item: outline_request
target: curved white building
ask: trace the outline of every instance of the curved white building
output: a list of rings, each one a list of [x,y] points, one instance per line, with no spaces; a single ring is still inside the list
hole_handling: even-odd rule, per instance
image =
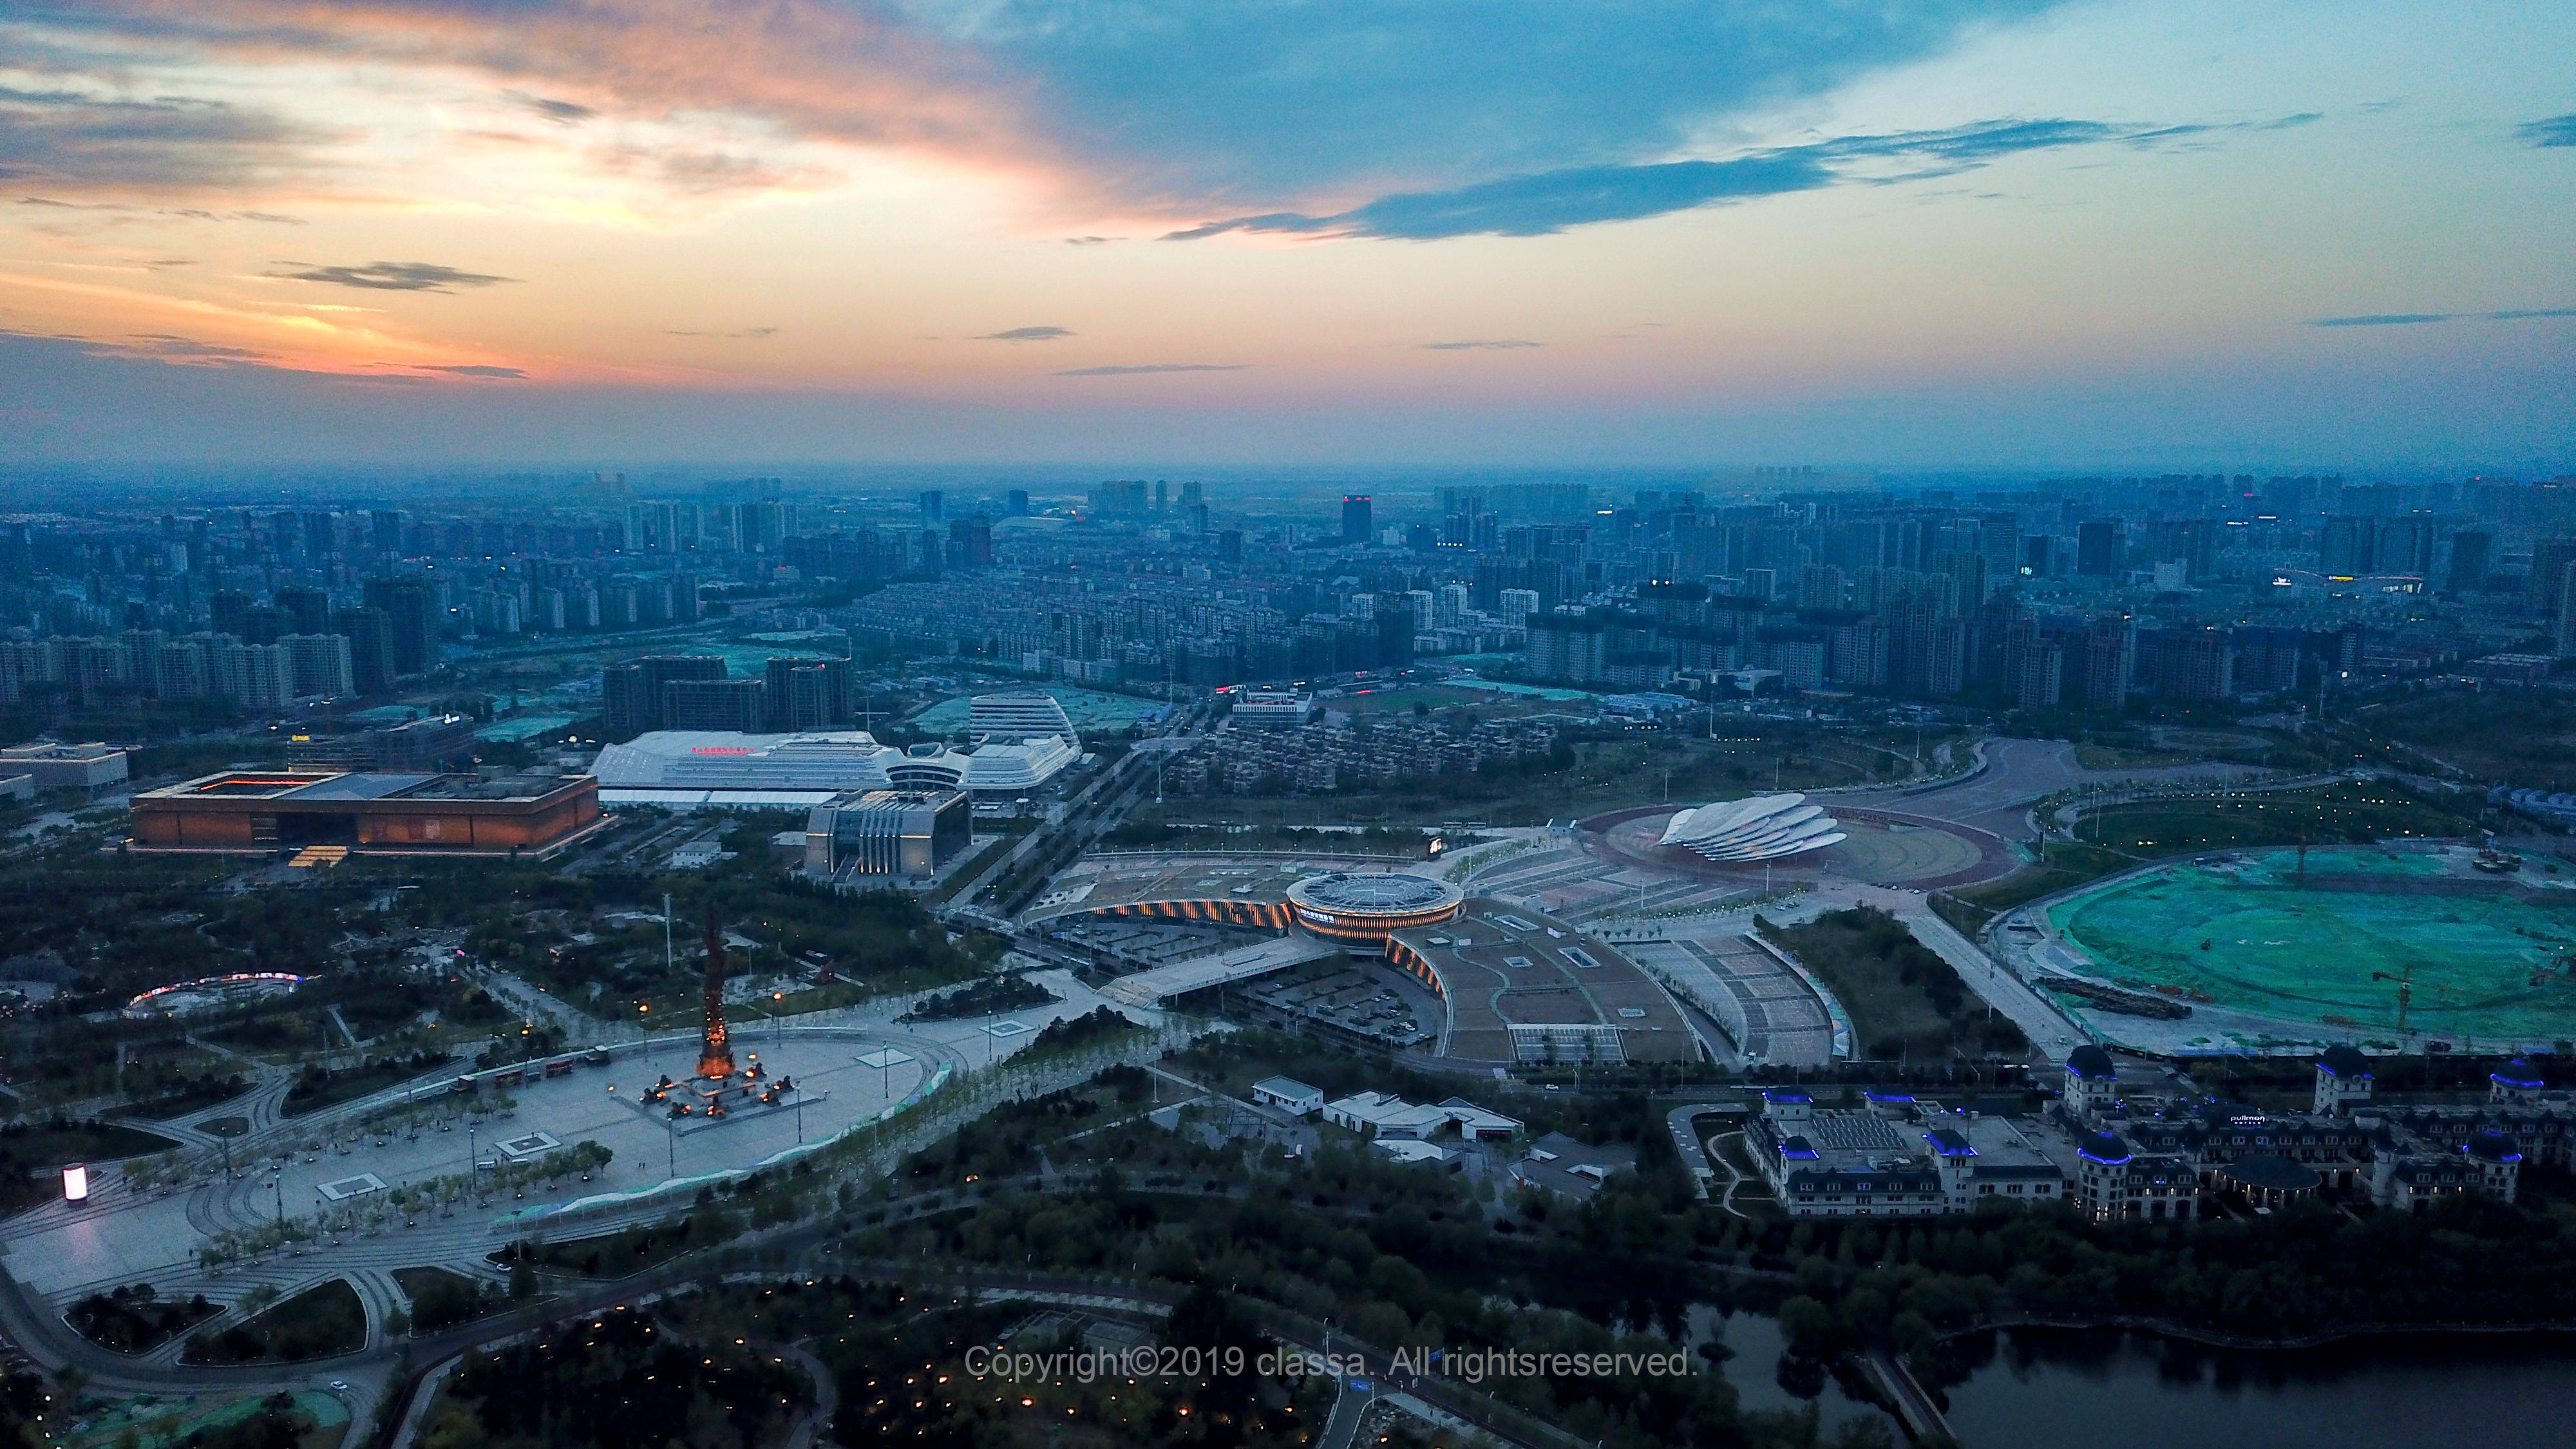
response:
[[[1075,750],[1062,737],[1040,734],[1016,744],[984,743],[967,752],[931,743],[903,750],[883,744],[866,731],[760,734],[711,731],[657,731],[603,749],[593,768],[606,804],[812,805],[846,792],[882,789],[963,789],[979,793],[1024,793],[1044,783],[1078,758]]]
[[[1026,742],[1052,737],[1072,746],[1078,744],[1078,735],[1060,701],[1040,691],[976,696],[971,698],[968,732],[975,739],[1007,744]]]
[[[1804,794],[1785,793],[1710,804],[1677,813],[1670,819],[1658,845],[1683,847],[1713,861],[1736,862],[1775,860],[1830,846],[1846,839],[1837,821],[1818,806],[1806,804]]]

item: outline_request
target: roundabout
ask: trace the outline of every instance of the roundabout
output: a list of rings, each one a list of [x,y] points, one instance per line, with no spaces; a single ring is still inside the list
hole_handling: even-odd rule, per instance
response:
[[[1592,817],[1581,824],[1587,845],[1599,854],[1638,868],[1691,878],[1760,883],[1767,871],[1779,879],[1804,880],[1832,877],[1885,886],[1939,886],[2003,873],[2011,868],[2010,850],[1986,832],[1944,821],[1838,806],[1833,809],[1830,834],[1798,853],[1770,859],[1710,860],[1686,844],[1666,843],[1678,820],[1693,813],[1670,805]]]

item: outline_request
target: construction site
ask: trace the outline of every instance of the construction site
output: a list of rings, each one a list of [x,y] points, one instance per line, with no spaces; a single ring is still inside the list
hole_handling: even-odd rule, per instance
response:
[[[2553,867],[2469,846],[2409,843],[2332,849],[2255,851],[2198,857],[2125,874],[1998,921],[1995,943],[2102,1037],[2157,1052],[2285,1051],[2341,1042],[2396,1051],[2545,1050],[2576,1037],[2576,881]]]

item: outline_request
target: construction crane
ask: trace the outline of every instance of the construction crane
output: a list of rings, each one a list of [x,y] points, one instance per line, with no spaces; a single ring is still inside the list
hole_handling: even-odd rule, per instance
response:
[[[2411,999],[2411,976],[2415,966],[2414,962],[2408,961],[2398,975],[2375,970],[2372,975],[2373,981],[2394,980],[2398,982],[2397,997],[2397,1029],[2403,1036],[2407,1030],[2407,1016]]]

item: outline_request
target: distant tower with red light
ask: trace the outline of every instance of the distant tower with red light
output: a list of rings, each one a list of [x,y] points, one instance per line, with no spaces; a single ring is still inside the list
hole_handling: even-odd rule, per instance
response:
[[[706,953],[704,992],[704,1034],[701,1058],[697,1071],[698,1077],[721,1081],[736,1074],[722,1002],[725,955],[718,922],[711,912],[706,925],[705,945]]]

